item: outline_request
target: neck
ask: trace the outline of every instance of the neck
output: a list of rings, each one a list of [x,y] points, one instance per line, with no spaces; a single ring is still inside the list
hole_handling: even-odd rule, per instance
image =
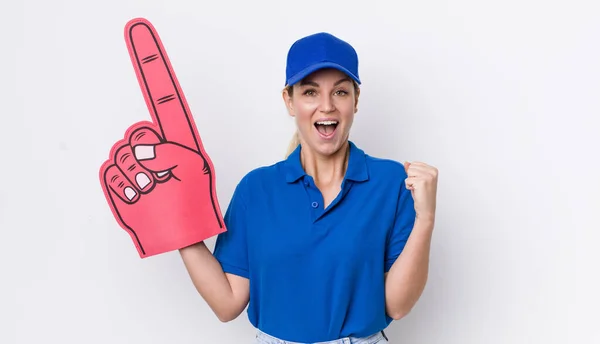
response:
[[[313,178],[316,184],[324,186],[331,186],[341,184],[346,172],[349,152],[349,144],[347,141],[338,151],[331,155],[325,156],[319,154],[310,149],[307,145],[303,145],[301,152],[301,162],[303,167],[307,174]]]

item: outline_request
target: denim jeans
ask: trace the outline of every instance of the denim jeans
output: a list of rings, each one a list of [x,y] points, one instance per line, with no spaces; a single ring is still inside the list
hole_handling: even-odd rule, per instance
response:
[[[351,337],[341,338],[336,340],[323,342],[313,343],[300,343],[287,341],[273,337],[259,330],[257,330],[255,343],[258,344],[387,344],[388,342],[387,338],[384,332],[382,331],[366,337],[356,338],[358,337]]]

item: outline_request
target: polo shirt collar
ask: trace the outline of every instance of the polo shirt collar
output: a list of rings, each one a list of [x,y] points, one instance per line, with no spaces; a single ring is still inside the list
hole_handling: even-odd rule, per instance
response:
[[[369,178],[366,160],[366,154],[351,141],[349,141],[349,150],[350,148],[348,166],[344,179],[359,182],[368,180]],[[302,167],[300,158],[301,146],[299,144],[296,148],[288,157],[284,162],[286,182],[293,183],[306,175],[306,173]]]

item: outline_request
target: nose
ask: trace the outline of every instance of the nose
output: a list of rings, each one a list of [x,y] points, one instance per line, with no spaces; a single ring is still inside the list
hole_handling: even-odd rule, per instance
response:
[[[324,98],[323,96],[320,106],[320,111],[324,113],[329,113],[334,111],[335,109],[335,105],[333,101],[330,96],[325,96]]]

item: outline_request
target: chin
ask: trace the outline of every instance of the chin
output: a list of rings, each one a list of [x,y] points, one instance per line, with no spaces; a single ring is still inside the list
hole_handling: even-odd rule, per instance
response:
[[[328,156],[335,155],[339,150],[343,148],[347,141],[341,136],[339,137],[335,137],[331,139],[327,140],[322,140],[321,138],[317,138],[317,140],[313,141],[311,145],[315,151],[319,154],[324,156]]]

